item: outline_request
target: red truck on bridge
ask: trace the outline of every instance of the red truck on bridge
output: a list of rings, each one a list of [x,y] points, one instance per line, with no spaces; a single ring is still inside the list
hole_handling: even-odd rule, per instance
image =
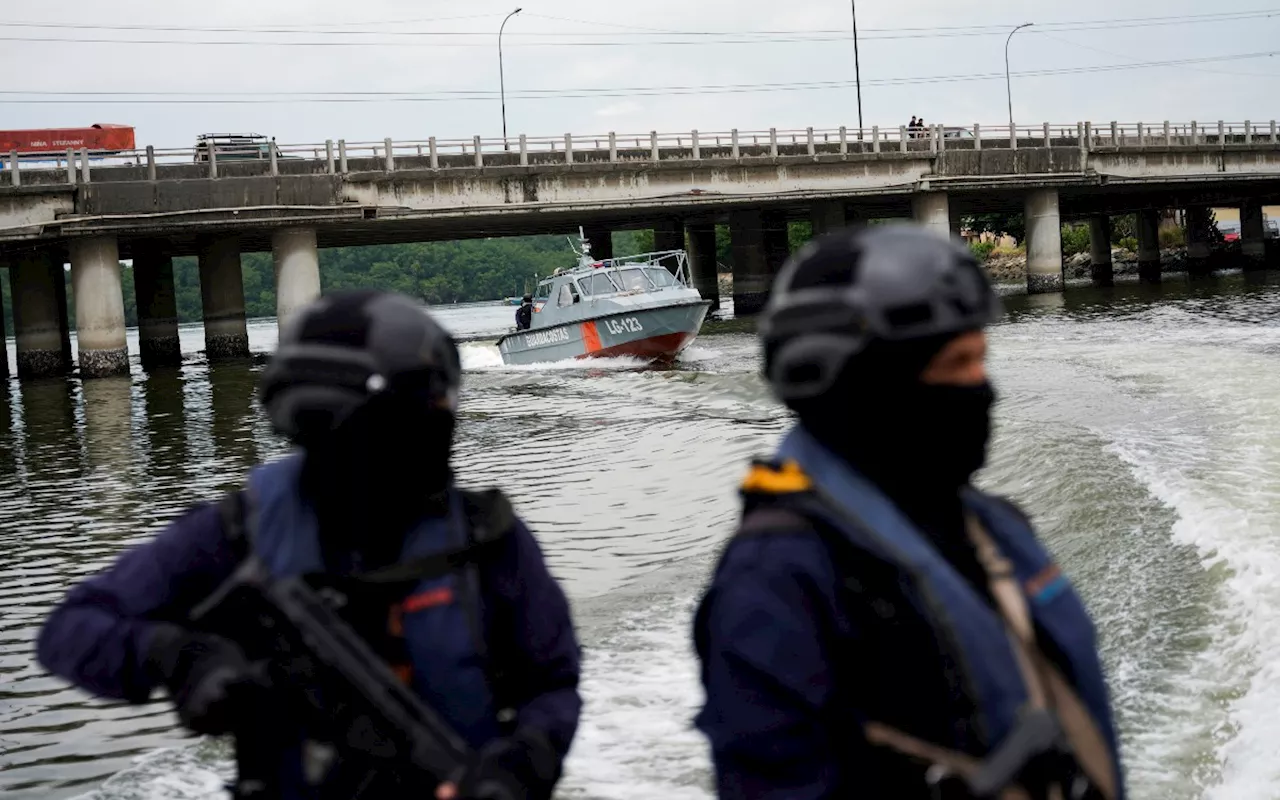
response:
[[[0,155],[17,150],[20,154],[41,153],[64,153],[69,149],[87,149],[93,153],[128,151],[135,149],[135,129],[131,126],[112,124],[94,124],[85,128],[71,128],[0,131]]]

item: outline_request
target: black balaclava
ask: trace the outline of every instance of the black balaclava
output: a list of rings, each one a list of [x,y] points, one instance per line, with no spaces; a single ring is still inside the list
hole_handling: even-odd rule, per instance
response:
[[[349,417],[329,438],[306,449],[302,484],[320,519],[321,535],[328,552],[357,552],[366,568],[389,563],[399,556],[405,533],[423,517],[443,515],[447,510],[444,492],[453,478],[449,463],[455,423],[452,412],[426,407],[413,390],[396,388],[375,397]]]
[[[949,335],[906,342],[874,343],[847,365],[835,387],[821,398],[794,405],[804,427],[825,445],[877,485],[911,516],[927,526],[945,517],[949,529],[959,516],[959,491],[984,463],[991,428],[990,413],[995,397],[989,382],[977,386],[927,385],[919,377],[932,359],[954,336]]]

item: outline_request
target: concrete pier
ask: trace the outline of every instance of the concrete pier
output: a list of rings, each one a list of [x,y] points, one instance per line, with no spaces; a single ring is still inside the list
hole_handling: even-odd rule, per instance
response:
[[[0,354],[0,380],[7,380],[10,375],[10,369],[7,345]],[[0,303],[0,331],[4,331],[4,314],[3,305]],[[7,406],[7,398],[0,399],[0,404]]]
[[[762,214],[758,211],[736,211],[730,215],[730,232],[733,256],[733,287],[734,313],[737,318],[757,314],[762,310],[767,299],[771,281],[766,258]]]
[[[316,232],[312,229],[286,229],[274,233],[272,237],[272,248],[277,298],[277,318],[279,327],[283,328],[298,309],[318,299],[321,293],[318,250]]]
[[[71,239],[69,243],[73,291],[75,296],[79,370],[83,378],[102,377],[128,373],[129,367],[118,245],[115,236],[96,236]]]
[[[953,235],[948,197],[945,192],[931,192],[912,196],[912,215],[915,221],[942,237],[949,238]]]
[[[1061,292],[1063,288],[1063,274],[1060,212],[1058,191],[1052,189],[1032,191],[1025,199],[1025,212],[1028,294]]]
[[[810,209],[810,214],[813,236],[821,236],[846,227],[848,223],[846,211],[843,203],[838,201],[827,201],[814,204]]]
[[[654,251],[661,252],[676,250],[684,250],[686,246],[684,226],[680,219],[670,218],[659,221],[654,228]]]
[[[1091,272],[1091,276],[1094,286],[1108,287],[1114,285],[1114,272],[1111,242],[1111,218],[1103,213],[1090,217]]]
[[[1159,237],[1159,211],[1155,209],[1146,209],[1136,214],[1136,225],[1138,245],[1138,269],[1140,282],[1154,284],[1161,283],[1161,255]]]
[[[1207,275],[1211,271],[1210,264],[1211,250],[1208,235],[1210,209],[1202,206],[1192,206],[1185,209],[1187,237],[1187,260],[1189,277],[1199,277]]]
[[[714,223],[695,223],[688,226],[689,240],[689,266],[691,273],[691,283],[704,299],[712,302],[708,313],[719,310],[720,305],[716,237],[716,228]]]
[[[10,279],[13,311],[18,377],[23,378],[50,377],[67,373],[71,368],[69,348],[64,348],[64,340],[69,344],[69,333],[66,329],[65,280],[61,255],[50,249],[42,249],[26,253],[10,264]]]
[[[139,333],[139,354],[144,368],[175,366],[181,363],[181,349],[179,337],[172,259],[158,244],[136,247],[133,264]]]
[[[205,334],[206,356],[211,361],[234,358],[247,357],[249,353],[243,290],[243,280],[238,241],[233,237],[204,240],[199,245],[199,266]]]
[[[790,241],[788,221],[785,212],[765,212],[762,216],[763,240],[767,270],[766,300],[775,278],[790,255]]]
[[[1256,201],[1242,204],[1240,208],[1241,234],[1241,251],[1244,258],[1244,269],[1249,270],[1263,269],[1266,265],[1266,246],[1264,216],[1261,203]]]
[[[609,228],[600,226],[584,226],[584,232],[591,248],[591,256],[598,261],[613,258],[612,232]]]

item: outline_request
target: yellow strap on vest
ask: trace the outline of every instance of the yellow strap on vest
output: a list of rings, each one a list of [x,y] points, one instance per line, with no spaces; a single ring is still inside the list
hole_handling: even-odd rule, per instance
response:
[[[779,468],[761,464],[754,465],[744,480],[741,488],[743,492],[762,494],[793,494],[808,491],[813,488],[813,482],[796,461],[787,461]]]

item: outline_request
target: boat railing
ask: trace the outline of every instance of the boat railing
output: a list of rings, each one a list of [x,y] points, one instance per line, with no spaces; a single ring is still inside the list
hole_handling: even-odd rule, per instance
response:
[[[676,283],[685,288],[690,288],[690,277],[688,273],[688,256],[684,250],[672,250],[639,254],[605,260],[609,270],[617,276],[615,282],[620,288],[619,293],[627,293],[621,272],[621,268],[630,267],[660,266],[671,273]],[[642,272],[649,285],[649,291],[657,291],[665,287],[658,286],[646,272]]]

